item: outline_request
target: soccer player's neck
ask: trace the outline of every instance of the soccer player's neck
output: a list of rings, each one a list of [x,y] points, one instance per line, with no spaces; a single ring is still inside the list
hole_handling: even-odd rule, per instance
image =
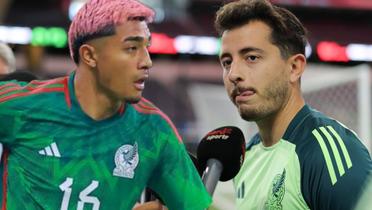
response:
[[[259,133],[261,138],[261,140],[264,146],[268,147],[273,145],[280,141],[292,120],[305,104],[305,102],[301,94],[295,94],[291,95],[287,102],[276,112],[267,117],[266,118],[256,122],[259,129]]]
[[[81,108],[85,113],[87,115],[91,118],[98,121],[106,119],[114,115],[118,110],[121,106],[122,102],[110,96],[99,89],[93,75],[92,75],[87,71],[82,69],[78,69],[75,76],[74,81],[74,89],[77,100]]]

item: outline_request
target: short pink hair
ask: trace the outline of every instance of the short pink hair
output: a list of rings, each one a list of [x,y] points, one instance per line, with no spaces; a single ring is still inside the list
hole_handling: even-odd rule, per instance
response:
[[[150,8],[136,0],[89,0],[78,12],[74,18],[70,26],[68,36],[69,34],[69,43],[70,55],[77,64],[79,60],[78,49],[84,42],[94,38],[105,36],[105,30],[109,28],[114,31],[116,29],[109,27],[120,25],[131,19],[143,18],[148,23],[152,22],[155,15],[154,11]],[[76,43],[78,39],[81,43]]]

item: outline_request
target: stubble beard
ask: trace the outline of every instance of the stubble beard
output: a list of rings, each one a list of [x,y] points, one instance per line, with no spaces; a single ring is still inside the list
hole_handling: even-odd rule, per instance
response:
[[[287,100],[289,96],[289,87],[287,82],[280,80],[281,81],[274,82],[273,85],[267,87],[260,95],[260,102],[253,107],[248,107],[243,104],[241,105],[237,105],[241,118],[247,121],[253,121],[257,122],[261,120],[278,112]]]

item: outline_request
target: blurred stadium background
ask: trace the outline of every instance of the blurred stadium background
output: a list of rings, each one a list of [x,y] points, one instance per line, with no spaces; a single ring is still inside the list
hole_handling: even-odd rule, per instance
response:
[[[151,27],[153,34],[153,43],[150,49],[155,63],[144,95],[170,116],[180,131],[189,150],[194,153],[200,139],[210,130],[222,125],[237,125],[244,131],[247,141],[256,131],[254,124],[242,121],[229,100],[222,85],[222,73],[217,57],[220,45],[217,35],[213,27],[214,14],[222,3],[228,1],[216,0],[141,0],[156,9],[157,15],[156,21]],[[372,1],[364,0],[272,0],[272,2],[286,7],[298,16],[310,32],[307,53],[309,64],[302,81],[305,98],[310,105],[340,121],[355,131],[363,140],[370,152],[372,148],[371,120],[372,116],[371,106],[372,72],[371,68],[372,56]],[[16,54],[17,69],[29,71],[44,79],[65,75],[74,70],[75,66],[69,58],[67,44],[67,33],[70,19],[85,0],[0,0],[0,41],[10,44]],[[234,196],[230,182],[218,184],[214,199],[214,209],[234,209]]]

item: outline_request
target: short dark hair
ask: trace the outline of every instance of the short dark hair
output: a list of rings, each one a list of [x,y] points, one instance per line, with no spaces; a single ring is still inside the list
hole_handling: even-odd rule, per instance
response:
[[[297,54],[301,54],[305,55],[305,50],[307,42],[307,31],[305,28],[295,15],[286,9],[273,5],[268,0],[241,0],[229,3],[220,8],[216,14],[215,27],[221,36],[224,31],[236,28],[255,20],[261,21],[268,25],[272,29],[271,38],[271,42],[279,48],[283,58],[287,58],[292,55]]]

